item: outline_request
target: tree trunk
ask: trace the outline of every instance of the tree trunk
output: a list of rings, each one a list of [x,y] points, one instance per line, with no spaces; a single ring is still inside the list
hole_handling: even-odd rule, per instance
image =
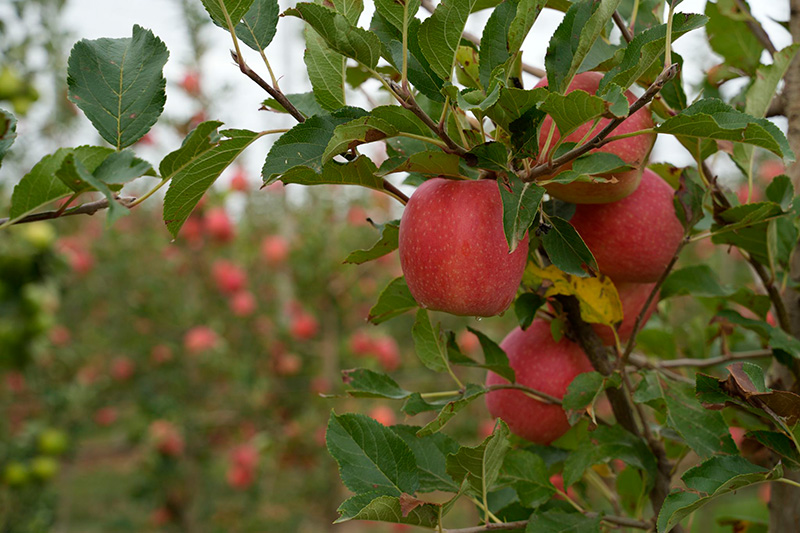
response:
[[[769,532],[783,532],[796,531],[800,522],[800,489],[781,483],[772,483],[769,507],[770,511]],[[800,61],[796,57],[786,74],[784,91],[786,104],[786,115],[788,119],[788,141],[795,154],[800,154],[800,99],[794,97],[800,90]],[[800,337],[800,293],[788,288],[783,296],[790,322],[791,333],[796,337]],[[796,385],[790,371],[774,362],[771,374],[772,381],[784,389],[793,389]],[[790,29],[793,42],[800,42],[800,0],[790,0]],[[800,281],[800,242],[796,248],[790,274],[793,280]],[[795,162],[788,170],[796,192],[800,190],[800,163]],[[786,477],[795,481],[800,481],[800,471],[786,471]]]

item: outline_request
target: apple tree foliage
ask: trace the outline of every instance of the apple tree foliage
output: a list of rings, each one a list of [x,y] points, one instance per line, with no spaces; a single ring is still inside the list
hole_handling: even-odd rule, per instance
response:
[[[720,186],[705,161],[722,151],[753,187],[755,166],[766,151],[788,163],[795,159],[783,132],[765,117],[798,48],[795,44],[769,54],[744,1],[717,0],[699,14],[677,12],[681,0],[443,0],[435,6],[419,0],[375,0],[369,21],[362,1],[300,2],[281,13],[276,0],[202,0],[212,21],[232,36],[233,58],[243,73],[269,93],[262,106],[292,116],[298,123],[289,130],[248,131],[212,120],[201,123],[157,165],[141,160],[131,148],[159,119],[167,96],[163,68],[170,55],[164,43],[148,29],[133,25],[130,37],[81,40],[73,47],[68,64],[69,96],[108,144],[62,148],[42,159],[14,188],[9,214],[1,226],[106,208],[111,223],[143,200],[121,196],[122,187],[143,175],[161,178],[156,190],[167,184],[162,219],[174,237],[220,174],[252,143],[264,135],[277,135],[263,162],[263,183],[355,185],[383,192],[404,203],[408,199],[387,177],[398,176],[411,186],[431,177],[496,178],[503,202],[503,226],[510,250],[529,231],[533,252],[513,309],[524,328],[547,300],[575,301],[577,312],[553,323],[554,335],[577,334],[587,348],[586,323],[614,325],[623,318],[615,288],[596,273],[595,259],[569,221],[569,206],[548,199],[538,178],[570,162],[571,168],[548,178],[552,182],[590,181],[625,165],[617,156],[590,151],[614,136],[614,127],[639,107],[649,105],[657,125],[649,132],[674,137],[696,161],[691,167],[651,166],[676,189],[674,205],[685,231],[684,244],[703,239],[741,251],[764,283],[760,290],[726,285],[705,265],[671,268],[659,281],[661,300],[693,297],[712,310],[723,334],[702,355],[730,366],[717,375],[692,371],[698,360],[685,361],[686,374],[660,362],[654,341],[634,352],[635,340],[590,354],[596,370],[574,380],[562,402],[574,427],[568,438],[548,447],[528,445],[513,437],[502,420],[478,446],[463,446],[442,430],[458,412],[487,393],[485,385],[460,381],[458,367],[478,367],[515,379],[505,354],[495,341],[475,329],[484,353],[481,361],[468,357],[432,314],[416,304],[402,277],[390,282],[368,317],[376,325],[408,312],[417,314],[411,334],[422,364],[454,382],[442,391],[410,391],[388,375],[365,369],[348,370],[344,375],[349,396],[397,400],[406,415],[429,413],[427,425],[386,427],[360,414],[330,413],[326,443],[352,496],[341,504],[338,521],[376,520],[444,530],[455,501],[472,500],[484,525],[530,532],[595,531],[617,526],[668,532],[708,502],[749,485],[787,481],[784,472],[800,467],[800,395],[771,386],[764,369],[771,362],[799,373],[800,341],[791,334],[779,291],[786,284],[800,226],[800,213],[792,183],[785,174],[772,179],[760,200],[740,202]],[[282,16],[304,20],[305,64],[312,93],[282,94],[275,80],[265,81],[244,60],[245,46],[267,57]],[[690,101],[681,74],[682,58],[671,49],[676,38],[704,30],[712,50],[724,59],[718,82]],[[628,465],[604,498],[582,505],[550,481],[554,471],[562,473],[564,486],[597,482],[595,469],[615,458]],[[559,143],[551,159],[538,163],[540,126],[549,114],[564,135],[582,124],[609,117],[611,125],[578,143]],[[537,17],[546,9],[564,13],[549,43],[542,73],[524,63],[521,48],[526,38],[535,38]],[[726,412],[743,412],[748,423],[746,438],[771,458],[757,464],[743,457],[732,439]],[[398,222],[386,220],[372,249],[354,251],[345,262],[364,263],[397,249]],[[597,93],[565,92],[573,77],[590,69],[605,73]],[[349,103],[350,90],[370,81],[379,83],[379,102],[367,109]],[[0,162],[16,136],[14,115],[0,110]],[[73,199],[98,191],[105,200],[56,212],[41,211],[55,200]],[[736,361],[736,343],[743,339],[761,345],[762,363]],[[463,33],[470,15],[477,12],[491,13],[479,37]],[[719,97],[719,83],[743,77],[743,89],[728,102]],[[595,405],[604,394],[613,400],[616,421],[598,414]],[[548,75],[549,87],[526,89],[524,72]],[[358,147],[383,142],[387,158],[375,162]],[[630,105],[623,93],[631,87],[641,97]]]

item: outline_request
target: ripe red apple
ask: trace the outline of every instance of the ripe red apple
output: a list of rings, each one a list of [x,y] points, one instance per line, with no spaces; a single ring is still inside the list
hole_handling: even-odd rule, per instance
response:
[[[226,479],[230,487],[239,490],[244,490],[250,487],[255,482],[255,476],[253,471],[247,469],[237,465],[233,465],[227,470]]]
[[[68,345],[71,341],[72,338],[70,330],[64,325],[54,325],[50,330],[48,335],[50,341],[54,346],[61,347]]]
[[[469,330],[464,329],[457,335],[456,339],[457,343],[461,350],[467,354],[475,354],[480,348],[480,342],[477,336]]]
[[[191,70],[185,73],[183,78],[180,84],[183,89],[189,94],[193,96],[199,95],[201,91],[200,82],[200,76],[198,72]]]
[[[355,332],[350,336],[349,343],[349,348],[352,353],[357,356],[365,356],[374,352],[374,340],[365,332],[360,330]]]
[[[247,290],[242,290],[233,295],[229,301],[230,309],[235,316],[242,317],[246,317],[252,315],[257,307],[257,303],[255,298],[251,292]]]
[[[261,244],[261,253],[262,257],[267,264],[275,266],[284,263],[288,258],[290,249],[289,244],[285,238],[279,235],[272,235],[264,238]]]
[[[246,173],[243,168],[239,168],[232,178],[231,178],[229,186],[231,191],[245,192],[249,189],[249,185]]]
[[[527,234],[513,253],[509,254],[502,223],[502,204],[497,183],[492,180],[452,180],[434,178],[425,182],[415,191],[404,210],[399,229],[399,252],[402,269],[411,294],[422,307],[465,316],[492,316],[500,314],[508,307],[516,294],[527,259],[528,239]]]
[[[127,381],[135,374],[135,363],[128,357],[121,356],[114,359],[111,364],[110,373],[112,378],[117,381]]]
[[[401,365],[401,358],[399,346],[393,338],[386,336],[375,339],[373,349],[377,359],[383,369],[389,372],[396,370]]]
[[[366,226],[370,224],[367,220],[368,216],[366,210],[360,206],[355,205],[350,207],[347,213],[347,221],[349,225],[354,226]]]
[[[230,459],[233,464],[249,470],[254,470],[258,464],[260,456],[258,448],[252,444],[247,443],[236,446],[230,451]]]
[[[231,261],[221,259],[214,262],[212,266],[212,275],[217,286],[220,291],[226,294],[234,294],[244,289],[247,283],[247,275],[245,271],[235,263]]]
[[[553,339],[549,322],[536,318],[527,330],[514,329],[500,344],[508,356],[510,366],[515,370],[517,383],[559,398],[563,397],[569,385],[578,374],[591,371],[592,367],[579,345],[564,337],[558,343]],[[518,390],[505,389],[489,392],[486,396],[487,407],[492,415],[505,421],[513,433],[533,442],[547,445],[561,436],[570,428],[565,412],[560,405],[547,404],[531,398]],[[486,383],[487,387],[508,383],[505,379],[489,371]]]
[[[216,207],[208,210],[205,215],[204,219],[205,229],[208,235],[214,240],[221,242],[229,242],[235,237],[235,229],[226,211],[222,208]]]
[[[169,361],[173,358],[173,354],[172,349],[168,346],[164,344],[158,344],[152,348],[150,354],[151,360],[154,364],[159,365],[163,364]]]
[[[316,318],[312,315],[304,311],[300,311],[292,316],[290,324],[290,335],[296,340],[309,340],[317,335],[319,328],[319,324]]]
[[[158,452],[165,456],[178,457],[183,454],[185,447],[185,442],[178,428],[173,424],[166,420],[155,420],[150,424],[149,431],[150,437]]]
[[[673,205],[673,190],[660,176],[649,170],[645,170],[640,185],[632,195],[615,202],[604,204],[582,204],[577,206],[571,222],[595,257],[600,271],[617,282],[630,282],[651,283],[656,281],[669,263],[683,237],[683,228],[675,213]]]
[[[390,407],[383,405],[379,405],[372,408],[369,412],[369,416],[384,426],[391,426],[395,425],[397,421],[395,412]]]
[[[615,284],[622,304],[623,320],[617,331],[618,335],[623,343],[629,339],[633,331],[635,321],[645,304],[655,284],[631,283],[620,282]],[[613,332],[608,326],[596,324],[592,326],[605,345],[611,346],[615,344]],[[657,293],[644,316],[641,326],[643,327],[657,307],[658,299]]]
[[[216,333],[206,326],[196,326],[189,330],[184,336],[184,346],[187,351],[192,354],[196,354],[213,349],[218,345],[219,339]]]
[[[4,379],[5,383],[5,388],[13,394],[19,394],[25,391],[26,387],[26,381],[24,375],[18,371],[12,370],[7,372]]]
[[[293,353],[289,353],[287,354],[274,354],[274,366],[276,374],[283,376],[293,376],[298,374],[302,370],[303,362],[301,357]]]
[[[109,426],[115,422],[118,418],[118,414],[116,409],[112,407],[104,407],[97,410],[94,415],[94,420],[97,425],[105,427]]]
[[[634,170],[614,175],[617,181],[613,183],[577,182],[566,184],[550,184],[545,187],[551,195],[562,200],[574,203],[605,203],[615,201],[627,196],[635,190],[640,180],[642,167],[646,161],[657,135],[650,133],[610,142],[595,151],[615,154],[628,164],[638,170]],[[613,135],[625,134],[654,127],[650,111],[645,106],[626,119],[614,130]],[[581,90],[594,95],[604,74],[599,72],[584,72],[576,76],[567,88],[567,93],[577,90]],[[548,115],[542,123],[539,140],[539,149],[543,150],[552,129],[552,136],[546,155],[550,155],[554,146],[560,138],[560,134],[552,118]],[[565,138],[564,142],[580,142],[591,129],[590,137],[602,130],[612,119],[604,118],[592,129],[592,121],[580,126]],[[637,99],[629,90],[625,94],[630,105]],[[535,87],[547,86],[547,79],[543,78]],[[571,165],[566,165],[553,174],[568,169]],[[544,180],[552,176],[546,176],[538,179]]]

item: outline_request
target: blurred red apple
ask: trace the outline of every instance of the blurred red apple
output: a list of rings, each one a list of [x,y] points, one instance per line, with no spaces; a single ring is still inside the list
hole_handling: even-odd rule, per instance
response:
[[[150,356],[152,362],[158,365],[165,363],[173,359],[173,354],[172,350],[169,346],[162,344],[158,344],[151,349]]]
[[[232,464],[236,465],[248,470],[254,470],[258,465],[260,455],[258,449],[252,443],[247,443],[236,446],[230,451],[230,457]]]
[[[72,338],[70,330],[66,326],[62,325],[54,325],[50,330],[48,336],[50,341],[54,346],[58,347],[62,347],[66,346],[71,343]]]
[[[235,236],[235,229],[227,213],[223,208],[216,207],[208,210],[205,215],[204,219],[205,231],[213,240],[223,243],[231,241]]]
[[[296,340],[309,340],[315,337],[319,330],[319,324],[316,318],[312,315],[304,311],[300,311],[290,318],[290,335]]]
[[[117,410],[113,407],[104,407],[97,410],[94,415],[94,420],[97,425],[104,427],[110,426],[112,424],[117,420],[118,416]]]
[[[354,226],[367,226],[370,224],[367,220],[368,216],[366,211],[363,207],[356,205],[350,207],[347,213],[347,221],[349,225]]]
[[[357,356],[365,356],[374,352],[374,340],[366,332],[359,330],[351,334],[349,341],[349,348],[352,353]]]
[[[302,369],[303,363],[302,358],[297,355],[292,353],[282,354],[276,356],[275,361],[275,371],[278,375],[285,376],[290,376],[297,375]]]
[[[385,426],[392,426],[396,424],[396,414],[390,407],[383,405],[377,405],[370,410],[368,414],[373,419]]]
[[[18,394],[24,392],[26,388],[26,381],[24,375],[18,371],[12,370],[7,372],[4,377],[5,386],[7,390],[14,394]]]
[[[219,343],[219,338],[213,330],[206,326],[196,326],[188,331],[184,336],[184,346],[187,351],[192,354],[196,354],[216,348]]]
[[[199,73],[193,70],[190,70],[185,73],[180,85],[189,95],[193,96],[197,96],[201,93],[200,78]]]
[[[226,479],[230,487],[239,490],[244,490],[250,487],[255,482],[255,474],[250,470],[237,465],[233,465],[227,470]]]
[[[528,239],[527,235],[510,255],[503,228],[502,204],[498,184],[493,180],[450,180],[433,177],[419,186],[405,207],[399,229],[399,252],[402,269],[410,292],[422,307],[464,316],[494,316],[504,311],[515,297],[527,259]]]
[[[133,377],[135,370],[135,363],[128,357],[121,356],[114,359],[111,364],[110,373],[112,378],[117,381],[126,381]]]
[[[235,293],[231,298],[229,302],[230,309],[235,316],[242,317],[250,316],[255,312],[257,304],[255,298],[251,292],[247,290],[242,290]]]
[[[396,370],[401,365],[401,358],[399,346],[393,338],[386,336],[375,339],[373,347],[376,357],[382,368],[388,372]]]
[[[230,190],[233,191],[245,192],[249,190],[249,185],[246,172],[243,168],[239,168],[233,176],[230,181]]]
[[[464,329],[456,336],[456,341],[461,350],[467,354],[475,354],[480,348],[480,342],[477,336],[469,330]]]
[[[279,235],[271,235],[263,238],[261,245],[261,253],[262,257],[267,264],[275,266],[284,263],[288,258],[290,249],[289,244],[285,238]]]
[[[182,435],[177,427],[172,423],[166,420],[161,419],[151,422],[149,429],[149,435],[157,451],[165,456],[178,457],[183,454],[185,447],[185,443]]]
[[[247,274],[242,268],[232,261],[221,259],[214,262],[212,266],[212,275],[216,284],[218,289],[225,294],[233,294],[244,289],[247,283]]]

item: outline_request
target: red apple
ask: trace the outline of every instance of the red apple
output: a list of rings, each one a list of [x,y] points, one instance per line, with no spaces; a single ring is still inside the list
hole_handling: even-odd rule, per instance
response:
[[[290,327],[290,335],[296,340],[309,340],[317,335],[319,328],[319,324],[316,318],[312,315],[304,311],[300,311],[291,318]]]
[[[604,203],[616,201],[629,195],[636,189],[641,177],[641,169],[648,157],[656,136],[652,133],[636,136],[611,142],[594,151],[615,154],[637,170],[616,174],[616,183],[576,182],[565,184],[550,184],[545,187],[552,196],[573,203]],[[625,134],[654,127],[649,109],[643,107],[626,119],[614,130],[613,135]],[[599,72],[584,72],[576,76],[567,88],[567,93],[577,90],[581,90],[594,95],[604,74]],[[549,115],[542,123],[539,140],[539,150],[543,150],[552,129],[552,136],[546,156],[549,156],[561,135]],[[564,142],[581,142],[594,123],[591,121],[580,126],[565,138]],[[602,118],[592,130],[591,136],[597,133],[612,120],[608,118]],[[629,91],[625,92],[628,103],[633,103],[637,98]],[[535,87],[547,86],[547,79],[543,78]],[[568,169],[571,165],[564,165],[556,173]],[[544,180],[552,176],[546,176],[538,179]]]
[[[228,470],[226,476],[226,480],[231,487],[238,490],[244,490],[250,487],[255,482],[255,476],[253,471],[247,469],[237,465],[233,465]]]
[[[401,360],[400,350],[396,341],[390,337],[385,336],[375,339],[373,346],[373,349],[377,359],[383,369],[389,372],[396,370],[400,366]]]
[[[302,370],[303,362],[301,357],[293,353],[286,354],[276,354],[274,361],[275,371],[278,375],[285,376],[293,376],[298,374]]]
[[[6,373],[4,381],[5,381],[5,386],[7,390],[14,394],[19,394],[25,391],[26,387],[26,381],[24,376],[20,371],[11,370]]]
[[[193,96],[199,95],[201,91],[200,82],[200,76],[198,72],[189,70],[185,73],[183,78],[180,84],[183,89],[189,94]]]
[[[480,348],[480,342],[477,336],[469,330],[464,329],[457,335],[456,339],[457,343],[461,350],[467,354],[475,354]]]
[[[129,358],[122,356],[114,359],[111,364],[110,373],[112,378],[117,381],[127,381],[135,374],[135,363]]]
[[[399,252],[402,269],[411,294],[422,307],[465,316],[492,316],[500,314],[508,307],[516,294],[527,259],[528,239],[527,234],[513,253],[509,254],[502,223],[502,204],[497,183],[492,180],[452,180],[433,178],[422,184],[414,193],[405,208],[399,228]]]
[[[626,342],[632,334],[635,321],[645,304],[655,284],[629,283],[621,282],[615,284],[622,304],[623,320],[618,328],[617,333],[622,343]],[[608,326],[596,324],[592,327],[606,346],[613,346],[615,342],[613,333]],[[657,307],[658,299],[657,293],[644,316],[641,326],[643,327]]]
[[[392,409],[384,405],[379,405],[372,408],[369,412],[369,416],[384,426],[392,426],[396,424],[396,414]]]
[[[154,364],[158,365],[163,364],[169,361],[173,358],[173,353],[170,347],[166,345],[162,344],[158,344],[152,348],[150,354],[151,360]]]
[[[214,240],[221,242],[229,242],[235,237],[235,229],[226,211],[222,208],[210,208],[205,215],[204,219],[205,229],[208,235]]]
[[[155,420],[150,424],[149,431],[150,437],[158,452],[165,456],[178,457],[183,454],[185,447],[185,442],[178,428],[173,424],[166,420]]]
[[[216,260],[212,266],[212,275],[217,286],[220,291],[226,294],[234,294],[244,289],[247,283],[247,273],[240,267],[231,261],[225,260]]]
[[[232,464],[239,466],[248,470],[254,470],[258,464],[260,455],[257,447],[250,443],[246,443],[237,446],[231,450],[230,457]]]
[[[673,205],[673,190],[661,177],[649,170],[645,170],[640,185],[633,194],[619,201],[605,204],[582,204],[577,206],[571,222],[595,257],[600,271],[617,282],[630,282],[651,283],[656,281],[669,263],[684,236],[683,228],[675,213]]]
[[[231,192],[232,191],[246,192],[249,188],[249,185],[246,173],[241,167],[234,175],[231,179],[229,184]]]
[[[115,422],[118,418],[118,414],[116,409],[112,407],[104,407],[97,410],[94,415],[94,420],[97,425],[105,427],[109,426]]]
[[[349,225],[354,226],[366,226],[370,224],[367,220],[368,216],[366,211],[363,207],[355,205],[350,207],[347,213],[347,221]]]
[[[349,348],[352,353],[357,356],[365,356],[374,352],[374,341],[365,331],[356,331],[350,336],[349,343]]]
[[[569,385],[578,374],[591,371],[592,367],[579,345],[564,337],[558,343],[553,339],[549,322],[536,318],[526,331],[516,328],[502,341],[501,346],[507,354],[510,366],[515,370],[517,383],[559,398],[563,397]],[[533,442],[547,445],[561,436],[570,428],[565,412],[560,405],[547,404],[531,398],[518,390],[503,389],[489,392],[485,398],[490,413],[506,422],[513,433]],[[488,372],[486,387],[508,383],[505,379],[494,373]]]
[[[261,244],[261,255],[265,262],[270,265],[278,265],[284,263],[288,258],[290,249],[289,244],[285,238],[279,235],[272,235],[264,238]]]
[[[213,349],[218,345],[219,339],[216,333],[206,326],[196,326],[188,331],[184,337],[184,346],[187,351],[192,354],[196,354]]]
[[[50,330],[48,335],[50,341],[54,346],[61,347],[66,346],[70,343],[72,338],[70,330],[66,326],[60,325],[54,325]]]
[[[233,295],[229,301],[230,309],[235,316],[242,317],[246,317],[252,315],[257,307],[257,303],[255,298],[251,292],[246,290],[242,290]]]

